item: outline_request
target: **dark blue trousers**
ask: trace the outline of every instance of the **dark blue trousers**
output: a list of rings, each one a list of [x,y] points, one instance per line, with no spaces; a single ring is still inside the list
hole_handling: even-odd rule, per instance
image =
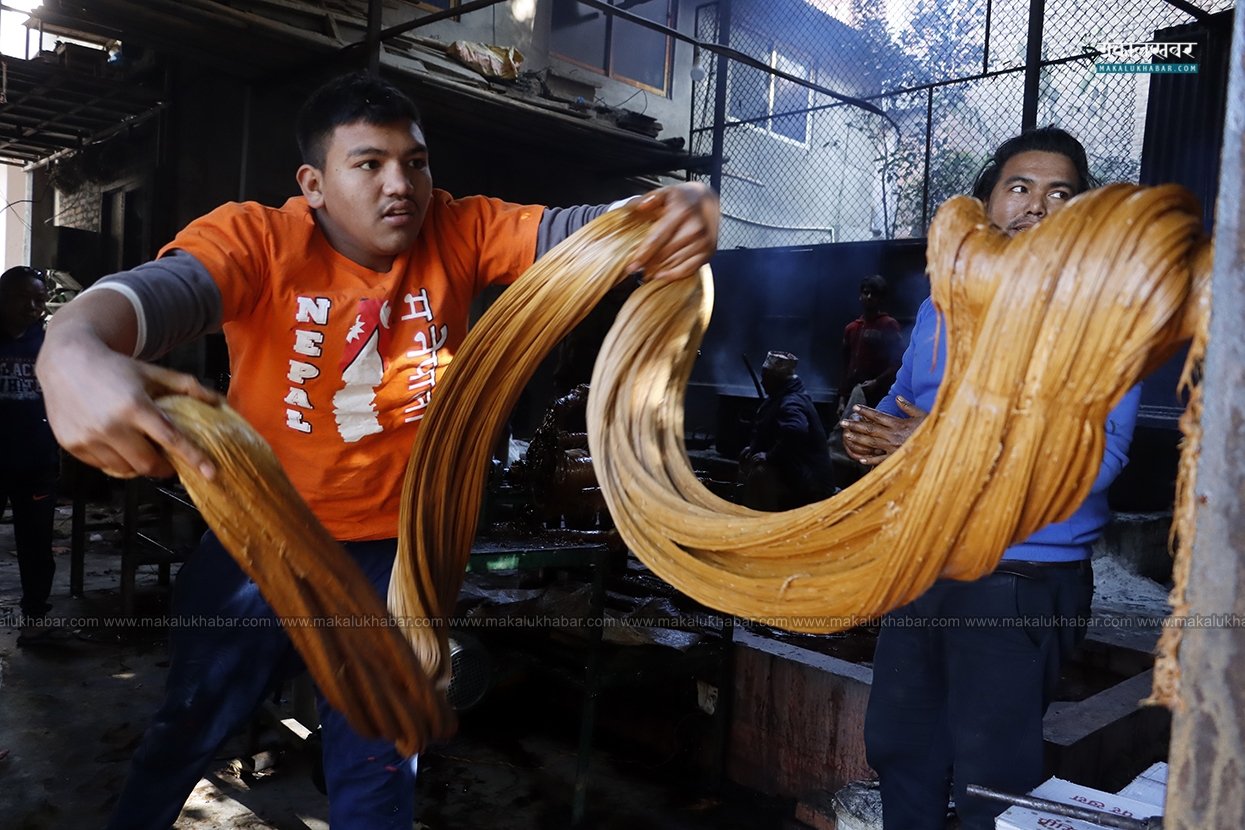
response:
[[[210,532],[178,574],[172,600],[171,657],[164,701],[135,753],[127,780],[109,825],[109,830],[166,830],[174,823],[190,792],[202,778],[225,740],[246,724],[261,702],[284,682],[306,669],[300,656],[256,586]],[[410,830],[414,820],[415,759],[402,758],[391,742],[362,739],[352,730],[341,713],[329,707],[317,690],[322,732],[324,768],[330,804],[330,822],[333,830]],[[396,539],[344,544],[383,597],[386,593],[396,547]]]
[[[1025,793],[1043,781],[1042,720],[1059,677],[1060,667],[1083,637],[1093,592],[1092,571],[1087,560],[1073,567],[1030,567],[1028,576],[997,572],[974,582],[938,581],[923,596],[885,616],[875,653],[874,676],[865,720],[866,759],[880,777],[884,830],[944,830],[951,785],[963,830],[993,830],[994,820],[1006,805],[966,796],[965,789],[971,783],[1013,793]]]
[[[56,568],[52,548],[59,468],[52,467],[26,471],[0,471],[0,514],[7,502],[12,506],[15,543],[17,549],[22,595],[20,605],[24,618],[43,618],[51,608],[49,601]]]

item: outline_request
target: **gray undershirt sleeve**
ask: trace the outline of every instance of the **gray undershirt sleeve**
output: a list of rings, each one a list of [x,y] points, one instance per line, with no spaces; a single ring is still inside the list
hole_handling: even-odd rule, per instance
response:
[[[542,216],[538,230],[536,256],[537,260],[573,233],[601,215],[625,204],[635,196],[606,205],[578,206],[566,208],[546,207]]]
[[[138,333],[133,357],[143,360],[152,360],[166,353],[176,346],[193,340],[207,333],[220,330],[223,311],[222,298],[218,287],[208,271],[194,256],[176,249],[168,255],[130,270],[105,277],[90,287],[87,291],[112,290],[125,296],[133,305],[138,321]]]

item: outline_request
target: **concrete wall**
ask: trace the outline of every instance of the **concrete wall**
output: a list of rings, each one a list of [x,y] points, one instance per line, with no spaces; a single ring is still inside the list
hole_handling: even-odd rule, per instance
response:
[[[3,270],[18,265],[29,264],[27,255],[28,237],[26,218],[27,174],[19,167],[6,165],[0,173],[0,204],[4,207],[3,214],[0,218],[0,251],[4,252]]]
[[[770,795],[801,796],[820,789],[833,792],[852,781],[876,777],[866,763],[863,736],[864,719],[872,677],[872,669],[740,631],[737,635],[734,705],[726,774],[733,781]]]
[[[731,732],[726,774],[733,781],[770,795],[804,798],[823,792],[830,795],[852,781],[876,779],[866,760],[863,732],[865,715],[873,674],[870,664],[859,664],[742,631],[736,633],[736,659]],[[1151,688],[1150,653],[1090,639],[1063,673],[1070,690],[1096,672],[1093,682],[1106,687],[1081,699],[1053,703],[1043,721],[1045,773],[1098,789],[1117,790],[1155,761],[1163,759],[1171,717],[1165,709],[1140,704]]]
[[[767,129],[765,123],[732,123],[738,116],[728,102],[722,186],[723,212],[720,247],[729,250],[738,246],[757,248],[872,240],[871,207],[877,174],[873,168],[859,166],[860,159],[874,156],[872,141],[859,124],[868,123],[861,110],[847,106],[807,113],[805,142],[796,141]],[[741,2],[734,5],[731,44],[760,60],[768,60],[758,44],[771,38],[779,52],[809,62],[813,81],[825,87],[851,95],[862,76],[855,60],[858,34],[840,21],[801,2],[785,7],[775,3]],[[744,73],[756,72],[732,65],[728,101],[747,80]],[[830,98],[812,92],[808,105],[813,108],[831,103]]]

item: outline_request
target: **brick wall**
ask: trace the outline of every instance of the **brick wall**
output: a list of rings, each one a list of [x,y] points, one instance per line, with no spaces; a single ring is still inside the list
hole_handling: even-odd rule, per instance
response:
[[[97,232],[102,230],[100,226],[102,199],[102,189],[98,184],[88,182],[84,184],[75,192],[70,195],[57,189],[53,225]]]

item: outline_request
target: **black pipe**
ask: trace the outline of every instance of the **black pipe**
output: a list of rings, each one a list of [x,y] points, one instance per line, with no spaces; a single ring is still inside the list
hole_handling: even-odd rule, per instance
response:
[[[1027,130],[1036,127],[1041,71],[1045,0],[1030,0],[1024,91],[1021,130]]]
[[[1069,805],[1029,795],[1013,795],[973,784],[969,784],[966,789],[968,795],[989,800],[997,801],[1024,808],[1089,822],[1103,826],[1120,830],[1163,830],[1162,816],[1135,818],[1100,810]]]
[[[715,192],[721,194],[722,174],[725,159],[724,152],[725,119],[726,115],[729,58],[724,54],[718,53],[716,61],[715,76],[715,100],[711,156],[712,160],[710,185]],[[732,0],[718,0],[718,23],[717,41],[724,46],[729,46],[732,11]]]
[[[766,396],[762,385],[757,376],[749,359],[746,354],[741,355],[746,368],[754,384],[759,398],[764,400]]]
[[[366,42],[368,53],[368,72],[375,76],[379,75],[380,59],[380,54],[382,46],[381,30],[382,24],[382,0],[369,0],[368,9],[368,24]]]

